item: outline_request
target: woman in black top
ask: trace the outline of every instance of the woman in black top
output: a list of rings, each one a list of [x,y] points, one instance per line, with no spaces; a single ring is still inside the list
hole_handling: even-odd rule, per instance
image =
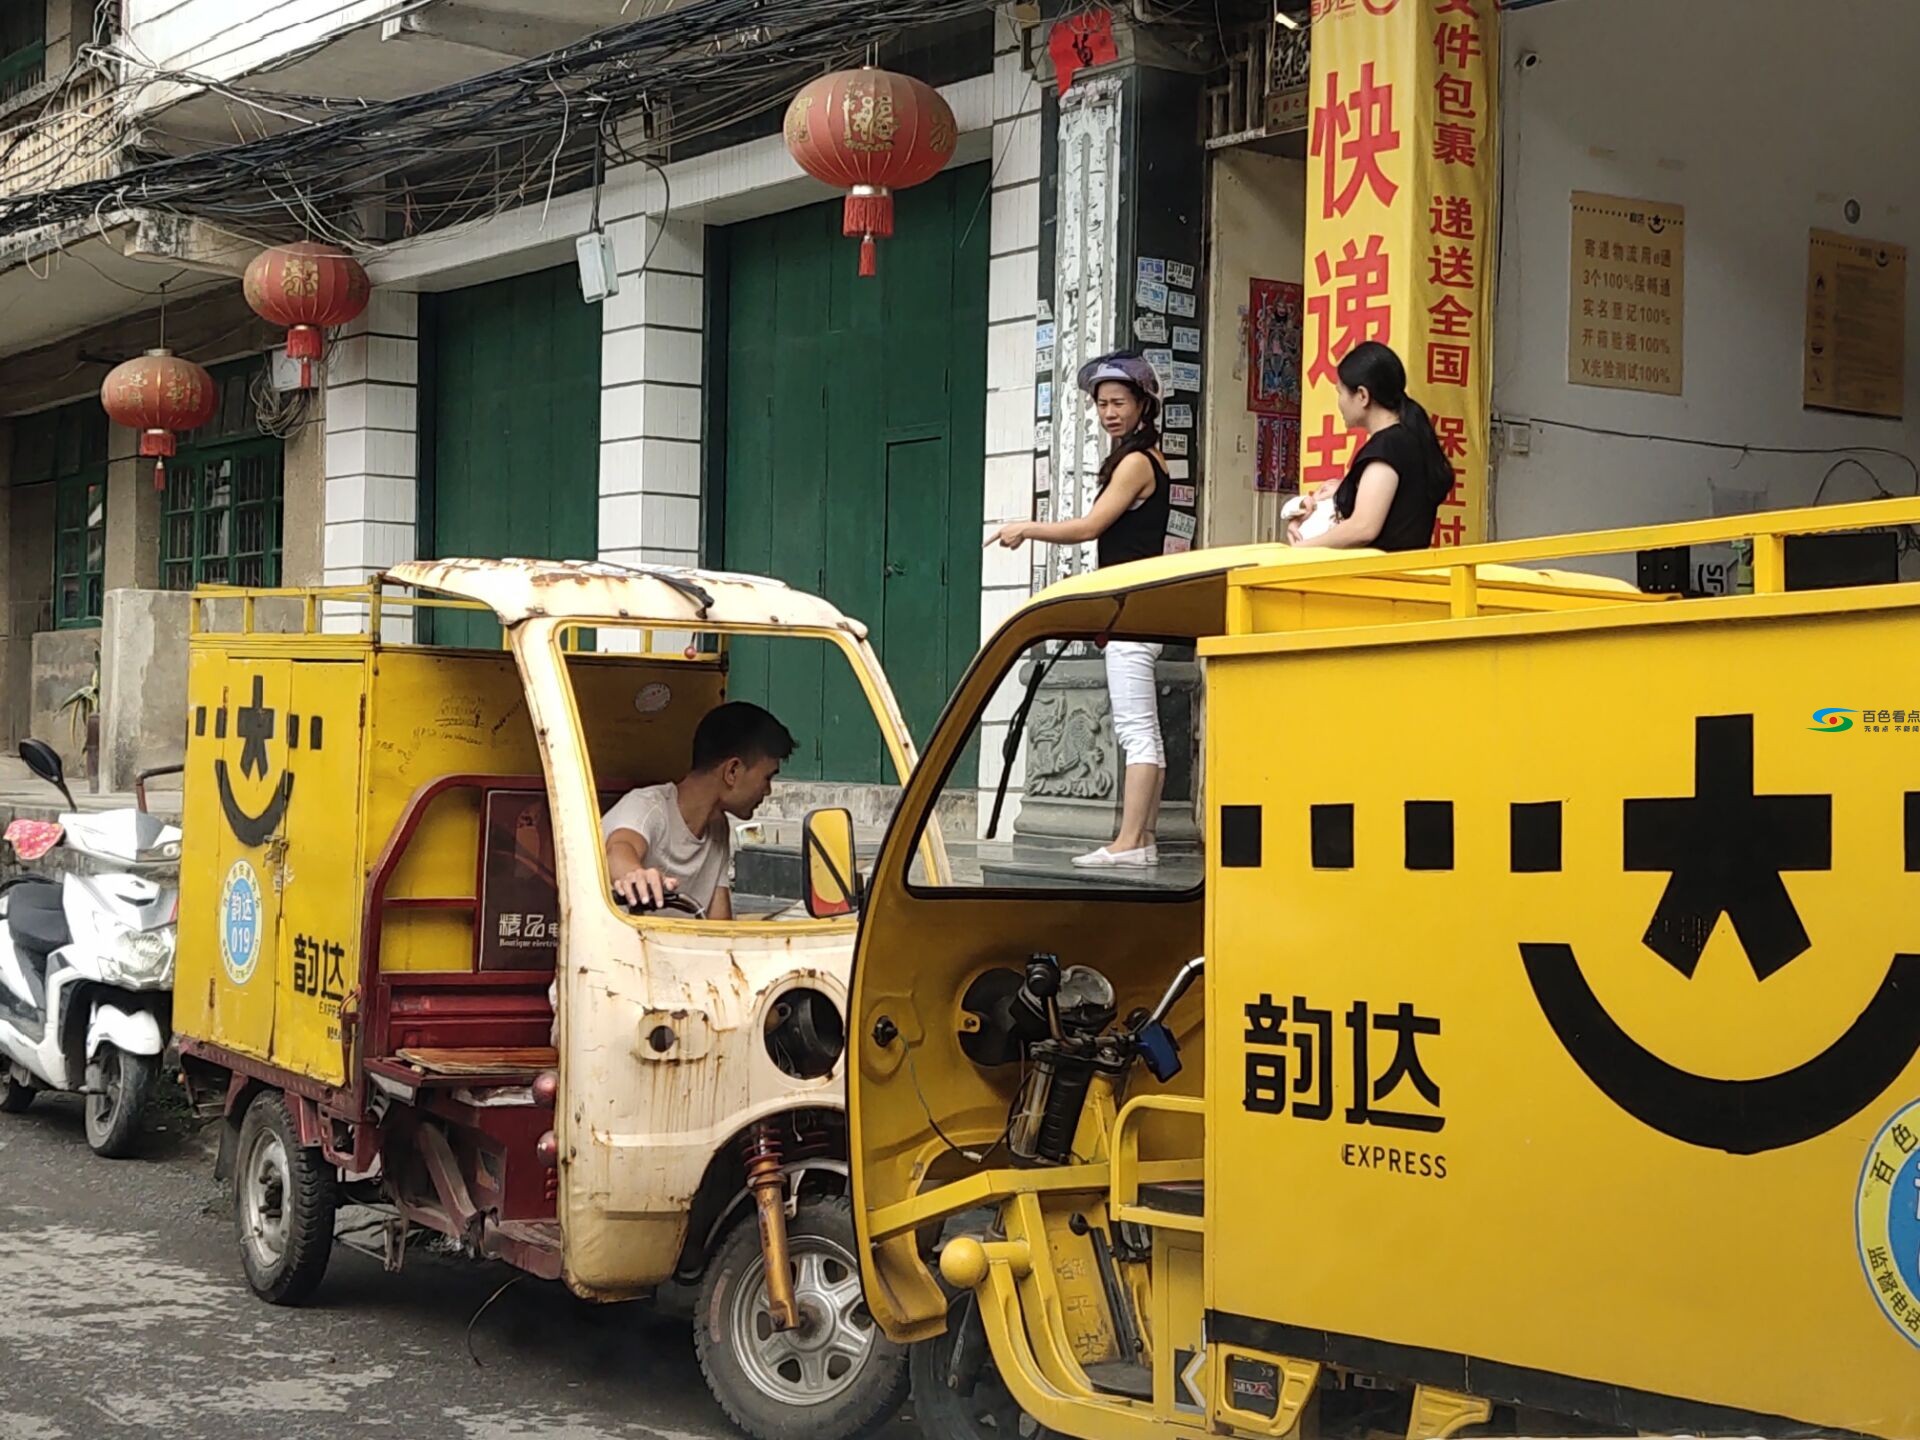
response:
[[[1300,519],[1289,523],[1288,538],[1297,547],[1358,548],[1400,551],[1430,548],[1438,509],[1450,492],[1454,476],[1425,409],[1406,393],[1406,372],[1400,359],[1388,346],[1369,341],[1356,346],[1338,366],[1338,408],[1348,428],[1366,430],[1368,437],[1332,496],[1337,522],[1323,533],[1303,538]]]
[[[1057,544],[1096,542],[1100,568],[1165,554],[1170,508],[1170,480],[1158,448],[1161,393],[1157,375],[1139,354],[1122,353],[1089,362],[1077,375],[1079,387],[1093,397],[1101,422],[1115,444],[1100,470],[1096,500],[1085,517],[1052,522],[1019,521],[1002,526],[989,540],[1011,550],[1031,540]],[[1085,868],[1144,867],[1158,864],[1155,829],[1165,780],[1165,748],[1158,717],[1158,690],[1155,669],[1162,645],[1116,640],[1106,644],[1105,658],[1115,738],[1124,755],[1123,801],[1119,832],[1113,842],[1073,862]]]

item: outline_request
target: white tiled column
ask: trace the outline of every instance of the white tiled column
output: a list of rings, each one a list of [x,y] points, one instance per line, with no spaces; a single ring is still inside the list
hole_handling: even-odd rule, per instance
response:
[[[656,563],[691,566],[699,563],[701,538],[701,441],[704,302],[704,227],[696,221],[658,221],[643,214],[609,226],[620,270],[619,292],[603,304],[599,495],[599,558],[620,564]],[[626,636],[606,631],[602,649],[625,648]]]
[[[417,557],[418,309],[416,294],[377,287],[363,316],[341,330],[330,357],[325,402],[325,521],[322,552],[325,582],[330,585],[357,584],[393,564]],[[328,629],[357,628],[359,617],[328,613]],[[411,624],[397,621],[386,626],[387,638],[407,638]]]
[[[1034,518],[1036,499],[1036,317],[1039,288],[1041,89],[1035,77],[1022,68],[1016,31],[1003,12],[996,15],[994,78],[986,447],[983,537],[1006,520]],[[1035,565],[1045,563],[1045,546],[1008,551],[996,546],[984,554],[982,576],[981,621],[983,640],[1032,593]],[[998,784],[1005,715],[989,716],[981,747],[981,785],[989,789]]]

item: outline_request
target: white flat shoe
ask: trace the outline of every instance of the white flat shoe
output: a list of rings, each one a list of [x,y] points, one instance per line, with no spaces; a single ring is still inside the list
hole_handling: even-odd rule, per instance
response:
[[[1085,855],[1074,857],[1072,864],[1082,868],[1145,868],[1156,866],[1158,862],[1157,844],[1136,849],[1116,852],[1104,847]]]

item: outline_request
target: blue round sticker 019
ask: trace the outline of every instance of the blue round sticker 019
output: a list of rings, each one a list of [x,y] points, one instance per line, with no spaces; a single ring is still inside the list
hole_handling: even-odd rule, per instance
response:
[[[1920,1100],[1915,1100],[1889,1119],[1870,1148],[1859,1182],[1856,1206],[1857,1236],[1862,1263],[1878,1304],[1891,1322],[1916,1345],[1920,1347]]]
[[[221,891],[219,930],[222,963],[231,981],[237,985],[246,984],[256,968],[261,936],[261,892],[257,876],[251,864],[244,859],[235,862],[225,878]]]

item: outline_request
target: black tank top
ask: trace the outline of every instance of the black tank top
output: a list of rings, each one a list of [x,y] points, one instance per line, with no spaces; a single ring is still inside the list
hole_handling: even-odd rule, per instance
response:
[[[1154,471],[1155,487],[1135,508],[1123,513],[1097,540],[1097,561],[1100,568],[1162,555],[1165,549],[1171,507],[1169,475],[1159,458],[1151,450],[1142,452]]]
[[[1434,473],[1436,456],[1431,455],[1432,441],[1424,448],[1402,424],[1395,424],[1372,436],[1354,457],[1335,497],[1336,510],[1342,519],[1350,517],[1356,503],[1360,482],[1367,468],[1376,461],[1390,465],[1399,479],[1381,530],[1369,548],[1392,552],[1431,548],[1438,508],[1445,499],[1451,486],[1442,486]]]

